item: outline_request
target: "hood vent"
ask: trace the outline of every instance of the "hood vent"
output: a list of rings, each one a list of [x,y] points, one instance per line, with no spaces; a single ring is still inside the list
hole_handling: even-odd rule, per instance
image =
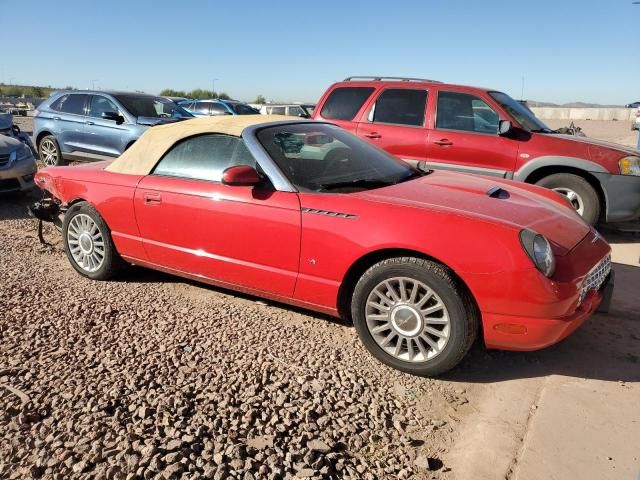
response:
[[[508,199],[510,196],[509,192],[498,186],[494,186],[486,192],[487,196],[492,197],[490,198]]]

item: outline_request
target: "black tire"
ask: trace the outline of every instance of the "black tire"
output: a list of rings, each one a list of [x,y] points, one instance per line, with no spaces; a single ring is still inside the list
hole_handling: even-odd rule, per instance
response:
[[[38,157],[45,167],[58,166],[62,166],[67,165],[68,162],[63,158],[58,142],[53,135],[47,135],[40,139],[38,146]],[[49,152],[55,152],[55,159],[51,159]],[[47,148],[47,152],[43,152],[43,148]]]
[[[602,209],[601,201],[597,192],[593,186],[585,179],[578,175],[567,173],[557,173],[545,177],[539,180],[536,184],[543,187],[551,189],[570,190],[574,192],[578,195],[583,206],[583,213],[580,214],[584,220],[591,225],[596,225],[599,221]],[[574,208],[578,208],[574,203]]]
[[[77,272],[86,277],[95,280],[107,280],[111,278],[126,266],[126,262],[122,259],[116,250],[109,229],[107,225],[97,211],[88,202],[80,202],[75,204],[66,212],[62,226],[62,233],[65,252],[70,263]],[[78,263],[71,252],[69,231],[70,225],[74,218],[80,215],[86,215],[95,223],[101,235],[104,246],[103,259],[99,267],[94,271],[89,271]]]
[[[480,318],[476,306],[465,288],[461,286],[446,267],[433,261],[412,257],[395,257],[378,262],[367,270],[357,283],[353,293],[351,308],[353,322],[360,339],[372,355],[387,365],[399,370],[418,376],[437,376],[455,367],[469,351],[478,333]],[[415,362],[399,359],[388,353],[378,344],[367,326],[365,311],[368,297],[375,287],[384,281],[395,277],[401,277],[414,279],[428,286],[441,300],[449,313],[450,329],[449,338],[440,352],[434,357],[425,361]]]

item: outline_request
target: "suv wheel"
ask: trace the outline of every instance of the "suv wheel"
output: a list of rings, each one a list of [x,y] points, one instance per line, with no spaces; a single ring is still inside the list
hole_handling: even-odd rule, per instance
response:
[[[51,135],[47,135],[41,139],[38,148],[39,158],[46,167],[58,166],[62,166],[66,164],[62,156],[61,151],[55,137]]]
[[[582,177],[574,174],[564,173],[560,173],[550,175],[539,180],[536,184],[553,190],[565,196],[577,212],[589,224],[594,225],[598,222],[601,210],[600,200],[598,194],[592,185]]]
[[[351,311],[356,330],[365,347],[378,359],[389,366],[415,375],[434,376],[445,372],[457,365],[469,350],[477,334],[479,322],[477,310],[466,291],[461,288],[446,268],[432,261],[410,257],[399,257],[388,259],[375,264],[362,275],[354,290]]]

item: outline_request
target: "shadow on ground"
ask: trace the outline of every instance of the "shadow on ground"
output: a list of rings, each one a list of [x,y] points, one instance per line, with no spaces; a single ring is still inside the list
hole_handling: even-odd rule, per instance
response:
[[[38,200],[41,196],[41,192],[34,189],[28,192],[6,193],[0,193],[0,203],[2,203],[2,208],[0,208],[0,221],[7,220],[17,220],[30,218],[27,208],[30,204]]]

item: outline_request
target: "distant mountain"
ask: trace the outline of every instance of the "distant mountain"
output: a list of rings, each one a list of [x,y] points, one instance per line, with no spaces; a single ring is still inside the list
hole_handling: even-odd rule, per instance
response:
[[[529,107],[551,107],[582,108],[595,108],[602,107],[609,108],[624,107],[621,105],[601,104],[581,102],[571,102],[563,104],[557,104],[549,102],[543,102],[531,100],[527,100],[526,102]]]

